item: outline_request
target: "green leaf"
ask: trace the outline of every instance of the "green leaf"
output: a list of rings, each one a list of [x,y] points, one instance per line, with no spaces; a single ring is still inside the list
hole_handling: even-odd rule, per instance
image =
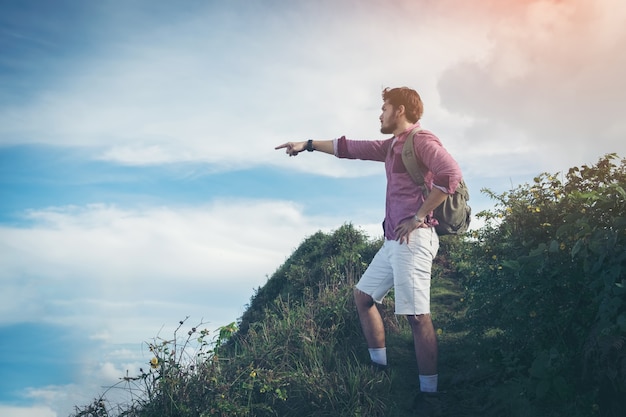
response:
[[[520,270],[520,264],[518,261],[514,260],[503,260],[502,263],[501,263],[504,268],[510,269],[514,271],[516,271]]]
[[[623,313],[619,315],[617,319],[617,323],[619,327],[622,332],[626,332],[626,313]]]
[[[550,243],[549,252],[554,253],[560,252],[559,251],[559,249],[560,245],[558,241],[554,240],[553,239]]]
[[[560,376],[557,376],[553,379],[552,384],[561,399],[566,399],[568,393],[569,387],[564,377]]]
[[[547,245],[544,243],[540,243],[536,248],[530,251],[529,256],[537,256],[543,254],[547,249]]]
[[[549,357],[548,353],[544,351],[540,353],[535,359],[530,367],[529,372],[531,376],[540,379],[544,379],[548,374],[547,369],[549,365]]]
[[[541,399],[545,398],[548,393],[550,389],[550,381],[546,379],[544,379],[539,381],[536,388],[536,394],[537,398]]]
[[[583,241],[579,239],[580,240],[577,240],[573,247],[571,251],[571,254],[572,258],[576,257],[576,256],[580,251],[583,247]]]

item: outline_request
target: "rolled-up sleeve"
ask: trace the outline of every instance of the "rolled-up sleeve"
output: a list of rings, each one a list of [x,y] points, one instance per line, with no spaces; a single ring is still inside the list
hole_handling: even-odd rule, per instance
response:
[[[462,172],[457,162],[447,151],[436,137],[432,136],[428,136],[420,140],[415,150],[420,159],[432,175],[432,185],[449,194],[453,194],[462,179]]]
[[[349,140],[343,136],[334,140],[334,153],[338,158],[353,159],[366,160],[384,162],[385,160],[388,148],[388,140]]]

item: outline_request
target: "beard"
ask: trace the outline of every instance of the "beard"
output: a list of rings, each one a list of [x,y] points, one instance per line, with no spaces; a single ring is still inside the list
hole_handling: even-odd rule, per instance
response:
[[[395,131],[397,127],[397,123],[394,121],[386,125],[381,125],[381,127],[380,132],[383,134],[391,134]]]

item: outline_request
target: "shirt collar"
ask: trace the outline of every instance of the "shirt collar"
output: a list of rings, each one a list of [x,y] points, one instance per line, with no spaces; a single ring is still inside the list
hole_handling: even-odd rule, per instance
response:
[[[420,128],[421,126],[420,122],[419,121],[410,126],[404,131],[398,135],[395,139],[398,140],[403,140],[407,138],[410,131],[414,129],[415,128]]]

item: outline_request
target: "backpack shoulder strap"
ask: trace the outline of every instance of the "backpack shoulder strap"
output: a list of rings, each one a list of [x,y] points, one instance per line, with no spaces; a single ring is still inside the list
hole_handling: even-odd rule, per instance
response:
[[[415,154],[414,145],[414,137],[418,132],[422,130],[421,128],[414,128],[409,134],[403,146],[402,155],[402,159],[405,167],[408,173],[416,184],[421,186],[424,185],[424,178],[419,165],[417,157]]]

